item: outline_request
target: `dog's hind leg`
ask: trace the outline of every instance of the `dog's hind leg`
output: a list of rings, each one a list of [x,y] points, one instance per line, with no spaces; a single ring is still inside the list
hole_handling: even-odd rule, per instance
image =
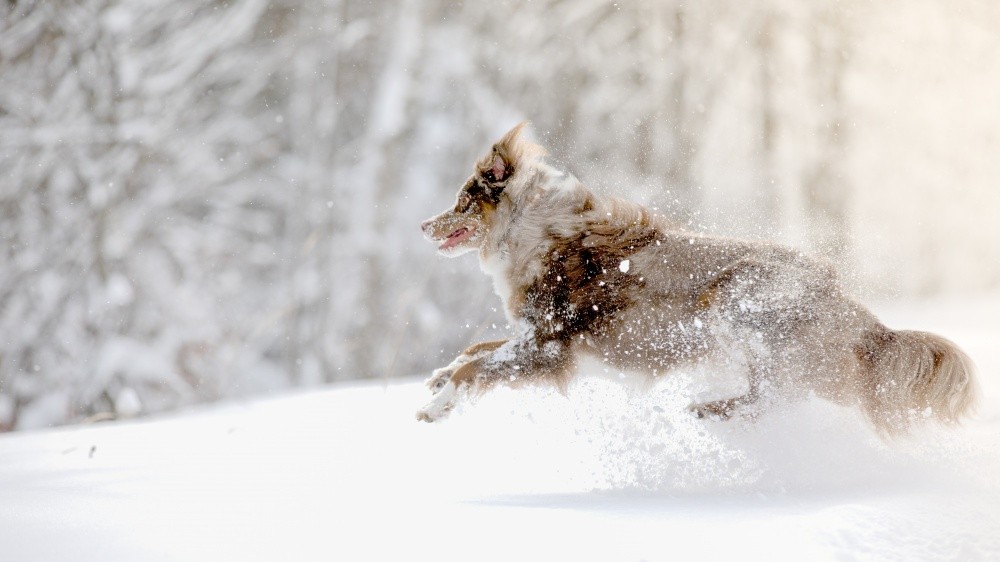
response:
[[[752,416],[752,412],[747,412],[748,408],[757,402],[760,397],[761,378],[760,371],[756,368],[751,366],[749,374],[749,389],[747,393],[737,397],[691,405],[688,409],[696,418],[707,418],[727,420],[737,414],[748,414]]]

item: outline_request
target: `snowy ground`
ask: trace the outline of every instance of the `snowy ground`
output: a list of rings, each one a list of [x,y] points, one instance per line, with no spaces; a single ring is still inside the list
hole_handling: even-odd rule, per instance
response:
[[[0,436],[0,560],[666,560],[705,559],[816,560],[1000,560],[1000,344],[1000,299],[885,307],[883,316],[891,326],[934,329],[961,343],[979,364],[984,398],[978,417],[957,429],[927,429],[909,438],[886,445],[871,433],[854,413],[816,400],[796,405],[751,424],[698,421],[681,413],[687,401],[681,377],[647,395],[626,392],[622,387],[593,377],[575,387],[568,399],[548,392],[515,393],[504,390],[438,425],[416,423],[412,414],[427,396],[417,384],[349,386],[242,404],[229,404],[161,419]]]

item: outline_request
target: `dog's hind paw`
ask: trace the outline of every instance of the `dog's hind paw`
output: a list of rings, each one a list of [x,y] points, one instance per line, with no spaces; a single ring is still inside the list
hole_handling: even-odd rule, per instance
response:
[[[690,405],[687,410],[697,418],[702,419],[706,418],[716,420],[727,420],[732,417],[736,409],[736,405],[734,400],[721,400],[717,401]]]
[[[706,418],[718,421],[724,421],[736,417],[750,421],[754,421],[760,412],[757,396],[753,394],[749,394],[739,397],[696,404],[688,406],[688,411],[696,417],[701,419]]]

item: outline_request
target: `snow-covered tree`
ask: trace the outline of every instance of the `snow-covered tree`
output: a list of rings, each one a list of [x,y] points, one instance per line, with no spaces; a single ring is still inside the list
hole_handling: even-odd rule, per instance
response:
[[[937,168],[908,165],[925,153],[954,169],[980,198],[997,180],[980,155],[946,140],[954,122],[987,147],[996,111],[976,121],[920,110],[933,100],[966,91],[971,107],[986,106],[1000,83],[997,66],[947,64],[963,53],[987,53],[1000,42],[986,27],[995,9],[974,0],[962,0],[967,11],[946,12],[931,1],[875,7],[859,2],[608,2],[604,0],[514,0],[488,6],[433,0],[240,0],[54,0],[0,2],[0,428],[16,428],[152,411],[241,393],[360,377],[390,378],[427,372],[468,342],[503,330],[503,314],[473,259],[439,261],[418,231],[419,222],[447,205],[475,159],[497,135],[524,118],[562,164],[594,187],[643,200],[698,228],[736,235],[767,237],[822,253],[842,265],[857,288],[888,280],[908,291],[997,285],[1000,257],[987,241],[949,251],[948,232],[976,237],[955,203],[970,197],[944,198],[947,180],[933,180],[934,208],[949,227],[917,231],[907,220],[931,210],[912,197],[891,217],[879,211]],[[923,67],[878,26],[888,21],[911,22],[903,31],[948,54],[927,58],[947,78],[937,90],[921,87],[902,115],[919,117],[933,135],[916,134],[888,108]],[[892,229],[908,232],[915,243],[887,244]],[[939,36],[921,35],[916,22],[938,22]]]

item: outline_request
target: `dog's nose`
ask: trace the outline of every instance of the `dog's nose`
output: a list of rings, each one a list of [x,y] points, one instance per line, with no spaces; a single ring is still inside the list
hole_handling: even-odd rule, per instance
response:
[[[430,219],[421,223],[421,230],[425,232],[430,228],[431,224],[432,221]]]

